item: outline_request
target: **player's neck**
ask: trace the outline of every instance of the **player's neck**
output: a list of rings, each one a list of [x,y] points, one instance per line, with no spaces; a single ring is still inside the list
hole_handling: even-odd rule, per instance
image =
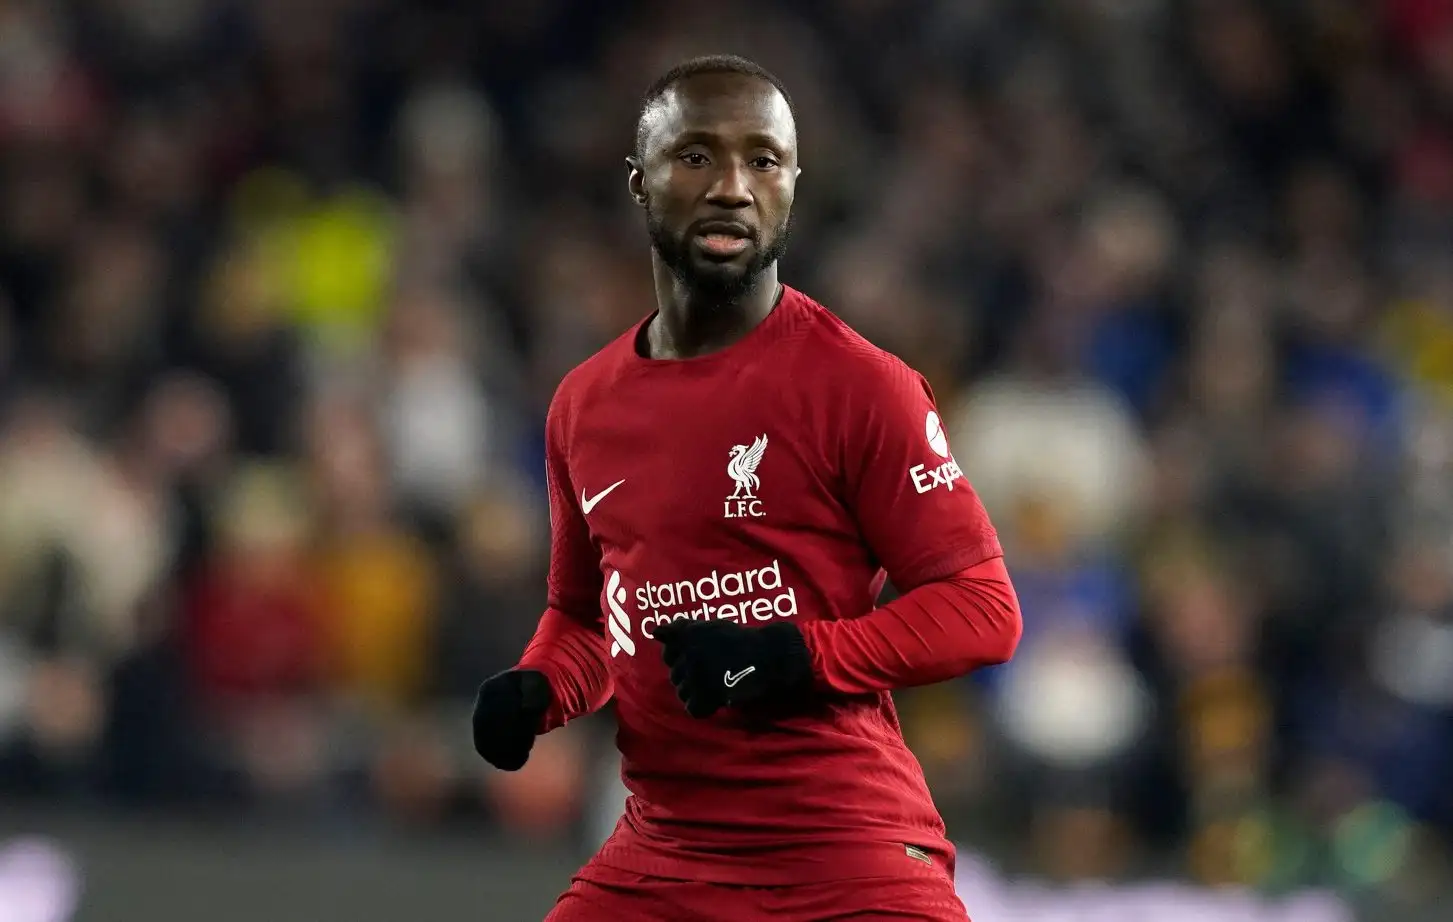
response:
[[[688,288],[668,270],[658,266],[655,282],[659,312],[648,328],[646,339],[651,359],[681,359],[702,356],[730,346],[751,331],[771,313],[781,295],[776,264],[762,271],[751,287],[729,300],[722,300]]]

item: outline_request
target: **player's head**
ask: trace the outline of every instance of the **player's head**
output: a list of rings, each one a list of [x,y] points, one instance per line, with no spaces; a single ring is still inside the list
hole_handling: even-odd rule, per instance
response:
[[[780,80],[758,65],[739,57],[724,55],[691,59],[671,69],[652,84],[645,95],[637,126],[635,150],[627,159],[630,193],[645,210],[652,244],[662,263],[688,288],[727,298],[744,290],[785,252],[798,167],[795,119],[790,99]]]

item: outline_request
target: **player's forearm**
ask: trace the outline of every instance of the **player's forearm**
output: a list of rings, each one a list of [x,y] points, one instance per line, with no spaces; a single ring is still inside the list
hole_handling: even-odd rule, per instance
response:
[[[849,621],[803,623],[801,627],[812,658],[814,675],[819,686],[838,693],[855,694],[926,685],[963,675],[976,668],[1007,662],[1016,648],[1023,627],[1018,602],[1002,558],[996,557],[947,578],[922,585],[868,615]]]
[[[541,732],[547,732],[579,717],[585,716],[603,707],[613,694],[613,684],[609,668],[608,644],[597,631],[583,621],[553,607],[547,608],[517,668],[536,670],[544,674],[552,689],[552,704],[543,721]]]

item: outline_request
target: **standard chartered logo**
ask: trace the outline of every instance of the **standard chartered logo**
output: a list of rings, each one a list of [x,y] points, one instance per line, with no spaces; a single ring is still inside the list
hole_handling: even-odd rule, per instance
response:
[[[696,620],[723,619],[745,623],[792,617],[798,613],[795,589],[783,586],[780,561],[774,560],[764,567],[724,573],[715,570],[700,578],[658,582],[648,581],[634,590],[635,614],[639,619],[641,636],[652,640],[656,626],[684,618]],[[626,610],[625,603],[631,596],[623,585],[620,573],[611,570],[606,585],[607,629],[612,640],[611,655],[635,656],[636,648],[632,635],[632,613]]]
[[[620,573],[612,570],[606,586],[606,599],[609,612],[607,623],[607,628],[612,638],[612,643],[610,651],[612,658],[624,652],[627,656],[634,656],[636,652],[634,640],[630,636],[630,617],[621,605],[628,599],[628,592],[622,587]]]

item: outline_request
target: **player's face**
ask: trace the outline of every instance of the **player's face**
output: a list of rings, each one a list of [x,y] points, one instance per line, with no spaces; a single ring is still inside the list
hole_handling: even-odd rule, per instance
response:
[[[743,291],[785,252],[795,184],[798,173],[795,127],[786,99],[768,82],[739,74],[693,76],[677,85],[651,114],[641,162],[629,160],[631,193],[645,208],[652,245],[665,265],[689,288],[727,297]]]

